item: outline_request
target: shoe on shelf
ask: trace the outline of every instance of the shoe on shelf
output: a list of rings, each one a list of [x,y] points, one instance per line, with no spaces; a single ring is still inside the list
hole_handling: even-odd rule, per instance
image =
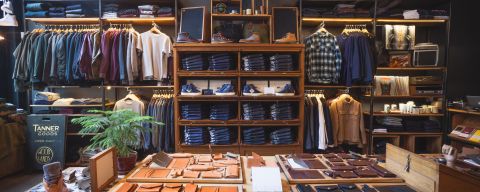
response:
[[[293,96],[295,95],[295,91],[291,85],[290,84],[286,84],[279,92],[275,93],[276,96]]]
[[[4,3],[0,8],[1,10],[7,14],[13,14],[13,7],[10,1],[6,1],[8,2],[4,2]]]
[[[6,1],[4,5],[1,6],[1,10],[5,12],[5,17],[0,19],[0,26],[7,26],[16,27],[18,26],[18,22],[15,15],[13,13],[13,7],[10,1]]]
[[[196,85],[190,84],[185,84],[187,85],[182,85],[181,91],[181,95],[194,96],[202,95],[202,93],[194,86]]]
[[[215,34],[213,34],[211,41],[211,43],[232,43],[234,42],[230,39],[224,36],[223,33],[219,32]]]
[[[177,41],[175,42],[180,43],[198,43],[200,42],[196,39],[192,38],[188,32],[180,32],[177,37]]]
[[[285,36],[279,39],[275,40],[275,43],[287,43],[285,44],[292,43],[297,43],[297,39],[295,34],[293,33],[287,33]]]
[[[256,32],[255,31],[252,35],[245,39],[241,39],[240,38],[239,43],[260,43],[260,35]]]
[[[263,93],[257,90],[257,88],[252,84],[246,84],[243,89],[243,95],[248,96],[259,96],[263,95]]]
[[[215,95],[222,96],[231,96],[235,95],[234,89],[232,85],[230,84],[223,84],[221,88],[218,89],[215,93]]]

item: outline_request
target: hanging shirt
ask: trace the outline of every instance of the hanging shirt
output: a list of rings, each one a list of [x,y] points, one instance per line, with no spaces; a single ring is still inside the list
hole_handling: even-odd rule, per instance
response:
[[[150,30],[141,34],[139,37],[138,44],[137,48],[142,51],[142,62],[143,80],[160,80],[167,77],[167,69],[168,57],[172,50],[172,44],[169,37],[165,34],[161,33],[157,34]]]
[[[322,32],[316,32],[305,39],[305,58],[306,74],[309,82],[315,83],[328,84],[337,84],[339,80],[340,76],[342,58],[341,53],[339,47],[337,43],[336,37],[328,33]]]
[[[317,100],[318,104],[318,109],[319,124],[319,128],[318,126],[319,132],[318,149],[325,150],[327,147],[327,133],[325,125],[325,119],[323,111],[323,106],[319,95],[314,98]]]

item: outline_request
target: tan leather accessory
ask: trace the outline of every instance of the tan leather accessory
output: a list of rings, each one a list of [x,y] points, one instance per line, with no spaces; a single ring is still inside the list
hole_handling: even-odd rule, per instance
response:
[[[136,192],[160,192],[162,188],[163,184],[141,184],[141,186],[140,184],[136,190]]]
[[[213,166],[205,165],[191,165],[187,167],[188,170],[197,171],[209,171],[214,169],[214,167]]]
[[[198,178],[200,173],[201,172],[195,171],[185,170],[183,173],[183,178]]]
[[[212,162],[212,157],[209,155],[200,155],[198,158],[198,162]]]
[[[215,162],[211,165],[213,165],[213,167],[217,168],[222,167],[226,167],[227,165],[221,163]]]
[[[154,170],[150,168],[140,168],[132,177],[142,178],[146,178],[150,177],[150,176],[153,172]]]
[[[162,192],[180,192],[182,188],[182,184],[170,183],[166,183],[161,191]]]
[[[190,153],[176,153],[169,155],[173,158],[189,158],[194,156]]]
[[[329,158],[328,161],[333,162],[342,162],[344,161],[340,158]]]
[[[210,186],[202,186],[200,190],[200,192],[216,192],[218,191],[218,187]]]
[[[171,170],[169,169],[154,169],[154,170],[150,176],[148,177],[153,178],[166,178],[169,174]]]
[[[175,178],[183,175],[183,169],[174,169],[171,173],[170,175]]]
[[[226,176],[224,177],[231,178],[238,178],[239,176],[239,169],[238,165],[229,165],[228,167],[227,165],[226,172]]]
[[[259,155],[254,152],[252,152],[252,158],[249,158],[247,161],[247,166],[248,168],[255,167],[262,167],[266,165],[266,163],[264,159]]]
[[[196,184],[188,183],[190,184],[186,184],[185,187],[184,192],[196,192],[198,187]]]
[[[217,171],[205,171],[207,172],[202,172],[202,178],[222,178],[222,173]]]
[[[229,159],[225,160],[219,160],[215,162],[223,164],[228,165],[236,165],[238,164],[238,160],[234,159]]]
[[[216,160],[224,159],[223,158],[223,154],[221,153],[217,153],[216,155],[215,153],[213,159]]]
[[[116,191],[118,192],[133,192],[138,185],[136,184],[126,182],[124,183],[123,183],[121,187]]]
[[[219,187],[219,188],[218,192],[236,192],[238,191],[238,187],[234,186],[223,186]]]
[[[176,169],[183,169],[187,167],[190,161],[190,158],[176,158],[173,160],[173,164],[171,168]]]

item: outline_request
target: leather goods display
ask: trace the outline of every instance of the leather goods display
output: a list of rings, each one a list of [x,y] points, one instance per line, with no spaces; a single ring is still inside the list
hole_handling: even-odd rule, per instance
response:
[[[237,165],[228,165],[226,169],[226,173],[225,177],[230,178],[238,178],[239,176],[239,166]]]
[[[372,164],[374,165],[369,165],[369,167],[373,169],[373,170],[377,172],[377,174],[378,174],[383,177],[396,177],[396,175],[394,174],[382,167],[377,164]]]
[[[185,170],[183,173],[183,177],[186,178],[198,178],[200,174],[200,172],[196,171]]]
[[[295,179],[322,179],[324,178],[321,173],[316,170],[301,170],[289,169],[288,171],[291,177]]]
[[[183,175],[183,170],[181,169],[174,169],[171,173],[170,175],[173,177],[175,177],[175,178]]]
[[[331,158],[337,158],[339,157],[335,154],[329,153],[331,154],[322,154],[323,157],[328,159]]]
[[[308,159],[310,160],[305,159],[303,160],[307,166],[311,169],[324,169],[328,168],[320,161],[315,159]]]
[[[173,166],[170,168],[177,169],[183,169],[187,167],[190,162],[190,158],[175,158],[173,161]]]
[[[337,185],[324,185],[320,186],[315,186],[316,191],[319,192],[342,192]]]
[[[198,162],[212,162],[212,157],[209,155],[200,155],[198,159]]]
[[[147,168],[142,168],[140,169],[135,173],[132,175],[132,177],[145,178],[149,177],[153,171],[151,170],[153,169]]]
[[[363,192],[354,184],[339,184],[338,187],[344,192]]]
[[[350,166],[346,165],[348,166],[333,166],[332,165],[331,170],[340,171],[352,171],[356,168],[354,166]]]
[[[181,185],[183,184],[170,183],[166,183],[162,189],[161,192],[180,192],[183,186]]]
[[[236,160],[234,159],[228,159],[226,160],[219,160],[215,162],[217,163],[227,165],[236,165],[240,163]]]
[[[298,158],[305,159],[309,159],[316,158],[316,156],[312,154],[306,153],[298,153],[293,155],[297,156]]]
[[[219,160],[223,159],[223,154],[222,153],[218,153],[214,155],[213,159],[215,160]]]
[[[315,192],[315,191],[310,185],[298,184],[297,183],[296,188],[299,192]]]
[[[413,189],[405,185],[391,185],[387,186],[372,186],[380,192],[416,192]]]
[[[358,176],[352,171],[335,171],[334,174],[336,176],[344,178],[357,178]]]
[[[265,161],[261,156],[254,152],[252,152],[252,158],[248,158],[247,162],[247,166],[248,168],[255,167],[262,167],[266,165]]]
[[[363,192],[377,192],[377,190],[371,187],[366,184],[364,184],[361,189],[362,191]]]
[[[360,169],[355,169],[354,172],[356,174],[360,177],[376,177],[379,175],[376,172],[368,168],[358,168]]]
[[[186,184],[184,190],[184,192],[196,192],[198,187],[196,184],[188,183],[190,184]]]
[[[353,166],[367,166],[373,163],[374,162],[372,162],[368,160],[353,160],[351,161],[347,161],[347,163]]]
[[[217,192],[218,188],[219,187],[215,187],[205,186],[206,187],[201,187],[200,190],[200,192]]]
[[[125,183],[116,191],[119,192],[133,192],[137,186],[137,184],[129,183]]]
[[[162,188],[163,184],[140,184],[136,190],[136,192],[159,192]]]
[[[166,178],[169,174],[171,170],[167,169],[153,169],[153,171],[149,176],[149,177],[154,178]]]
[[[221,172],[217,171],[205,171],[207,172],[202,172],[202,178],[222,178],[223,176]]]

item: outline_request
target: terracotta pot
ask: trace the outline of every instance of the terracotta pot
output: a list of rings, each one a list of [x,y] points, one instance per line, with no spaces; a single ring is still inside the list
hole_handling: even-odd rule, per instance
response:
[[[128,157],[117,157],[117,162],[118,174],[123,175],[124,175],[131,171],[135,166],[137,159],[137,152],[133,151]]]

